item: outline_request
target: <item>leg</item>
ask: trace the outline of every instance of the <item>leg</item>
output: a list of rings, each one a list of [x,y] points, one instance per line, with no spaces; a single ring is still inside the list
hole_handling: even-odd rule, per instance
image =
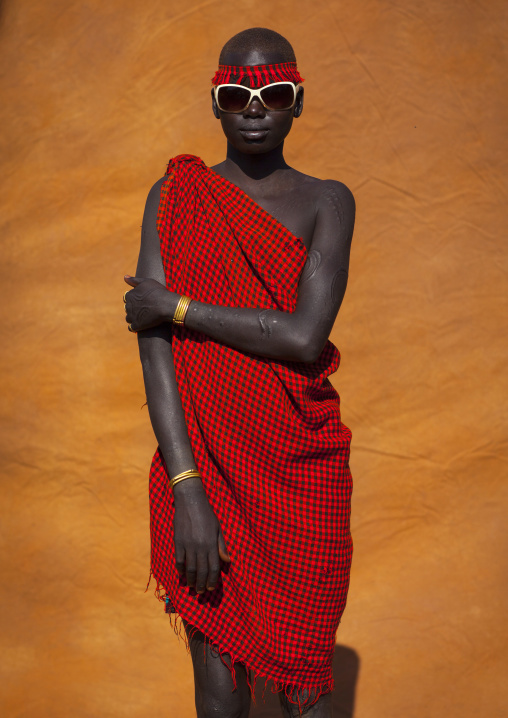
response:
[[[248,718],[250,708],[251,696],[245,668],[241,663],[235,663],[235,671],[237,688],[233,690],[234,686],[230,670],[222,661],[219,655],[211,649],[207,641],[204,648],[205,638],[202,632],[193,630],[191,625],[183,621],[189,641],[194,671],[197,718]]]
[[[309,694],[306,690],[301,692],[300,697],[302,718],[332,718],[332,696],[331,692],[321,695],[314,705],[306,708],[305,704],[309,699]],[[300,718],[300,714],[298,706],[289,702],[283,691],[279,693],[279,698],[282,710],[282,714],[284,718]],[[292,695],[293,700],[297,700],[297,691],[295,690]],[[310,700],[313,700],[311,695]]]

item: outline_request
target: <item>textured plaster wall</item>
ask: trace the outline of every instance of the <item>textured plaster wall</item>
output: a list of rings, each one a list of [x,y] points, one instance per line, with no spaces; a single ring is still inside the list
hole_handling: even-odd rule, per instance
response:
[[[237,0],[193,2],[36,0],[5,0],[0,15],[1,289],[1,522],[0,713],[9,718],[103,718],[194,715],[191,661],[151,592],[144,594],[149,569],[148,467],[155,444],[146,408],[135,339],[124,326],[122,274],[135,270],[144,198],[172,155],[191,151],[211,165],[224,158],[224,137],[210,110],[209,83],[223,42],[248,26],[264,25],[284,33],[294,45],[305,82],[306,107],[286,143],[287,160],[306,174],[343,180],[356,195],[358,210],[348,289],[332,337],[344,359],[333,381],[342,397],[343,420],[352,430],[354,564],[348,606],[338,633],[336,715],[363,718],[497,718],[506,715],[507,543],[505,531],[507,487],[507,184],[506,3],[450,0],[267,1]],[[276,715],[267,705],[254,715]]]

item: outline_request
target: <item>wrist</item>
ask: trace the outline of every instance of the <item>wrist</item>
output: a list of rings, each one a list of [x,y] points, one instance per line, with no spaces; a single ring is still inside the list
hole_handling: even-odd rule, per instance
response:
[[[161,306],[161,312],[162,320],[166,322],[172,322],[174,314],[180,298],[180,295],[167,291]]]
[[[182,502],[187,503],[198,497],[203,495],[205,492],[201,479],[198,477],[191,477],[177,483],[172,490],[175,502],[175,504]]]

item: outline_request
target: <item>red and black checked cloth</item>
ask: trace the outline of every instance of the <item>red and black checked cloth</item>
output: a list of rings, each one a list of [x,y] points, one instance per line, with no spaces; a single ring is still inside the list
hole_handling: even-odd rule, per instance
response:
[[[272,690],[307,688],[318,696],[333,689],[332,664],[336,631],[347,599],[352,551],[349,520],[352,485],[349,463],[351,432],[340,420],[340,398],[327,377],[338,369],[341,355],[330,341],[314,364],[275,360],[236,350],[187,328],[175,326],[173,340],[174,365],[193,451],[209,500],[218,517],[231,559],[230,565],[224,564],[218,589],[200,596],[180,582],[175,563],[173,536],[174,504],[163,457],[157,449],[150,471],[151,571],[157,582],[156,595],[169,598],[179,615],[202,631],[232,667],[234,661],[241,661],[253,674],[273,679]],[[298,281],[307,257],[305,244],[233,184],[218,175],[194,155],[180,155],[169,161],[167,180],[163,183],[157,221],[167,288],[207,303],[235,307],[271,308],[291,313],[296,308]]]
[[[212,85],[227,84],[240,84],[245,81],[249,87],[253,88],[276,82],[290,81],[296,84],[304,81],[298,71],[296,62],[288,62],[270,65],[242,66],[219,65],[219,68],[212,79]]]

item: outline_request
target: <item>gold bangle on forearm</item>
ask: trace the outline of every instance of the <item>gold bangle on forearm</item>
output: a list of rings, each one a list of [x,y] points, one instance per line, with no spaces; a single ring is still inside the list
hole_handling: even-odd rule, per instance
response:
[[[183,472],[177,475],[170,479],[169,484],[170,490],[178,483],[186,479],[195,477],[200,478],[202,477],[197,469],[191,469]]]
[[[186,314],[189,306],[192,300],[191,298],[185,295],[182,295],[179,300],[173,318],[173,323],[183,327]]]

